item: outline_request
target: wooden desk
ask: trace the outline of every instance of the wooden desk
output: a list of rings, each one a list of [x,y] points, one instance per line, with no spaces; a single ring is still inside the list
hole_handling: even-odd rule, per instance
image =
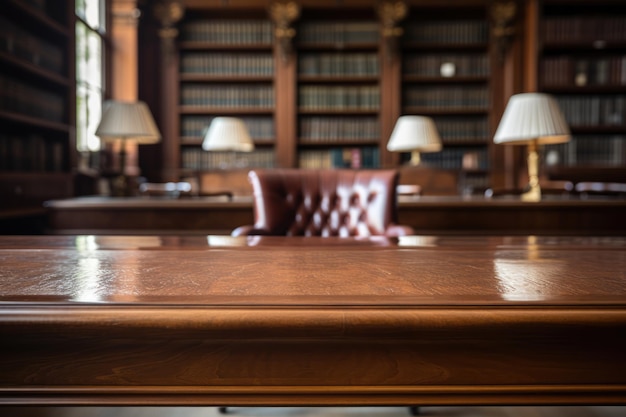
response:
[[[528,235],[626,235],[626,223],[623,219],[626,212],[626,199],[603,200],[593,199],[588,200],[555,198],[535,203],[523,202],[518,199],[498,199],[447,197],[432,197],[408,198],[400,197],[398,209],[399,223],[412,226],[418,234],[505,234]],[[229,234],[235,227],[254,222],[252,198],[239,197],[232,201],[225,198],[204,198],[173,200],[154,198],[113,198],[90,197],[48,201],[48,232],[55,234],[201,234]]]
[[[601,404],[626,404],[626,238],[426,237],[363,240],[304,238],[267,238],[119,236],[64,236],[0,237],[0,404],[269,405]]]

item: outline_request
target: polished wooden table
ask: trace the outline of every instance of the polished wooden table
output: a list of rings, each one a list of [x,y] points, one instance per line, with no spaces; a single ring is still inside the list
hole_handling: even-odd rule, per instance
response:
[[[273,405],[596,404],[626,404],[626,237],[473,237],[411,236],[397,240],[365,239],[199,236],[0,236],[0,404]]]
[[[400,196],[398,206],[398,223],[413,227],[418,234],[439,234],[594,235],[626,235],[626,223],[623,218],[626,211],[626,199],[590,199],[550,197],[536,203],[524,202],[517,198],[488,199],[481,197],[410,197]],[[254,220],[253,203],[250,197],[238,197],[233,200],[217,197],[175,199],[135,197],[131,198],[84,197],[72,199],[48,201],[46,205],[48,233],[55,234],[213,234],[228,234],[239,225],[252,224]]]

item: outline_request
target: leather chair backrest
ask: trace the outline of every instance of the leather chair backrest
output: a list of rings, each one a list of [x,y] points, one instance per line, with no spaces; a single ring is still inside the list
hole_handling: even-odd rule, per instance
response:
[[[252,230],[233,232],[233,234],[264,234],[294,236],[338,236],[343,237],[358,236],[389,235],[389,228],[396,223],[396,188],[398,180],[398,172],[394,170],[359,170],[337,169],[319,170],[297,169],[250,170],[249,177],[252,186],[255,206],[255,224]]]

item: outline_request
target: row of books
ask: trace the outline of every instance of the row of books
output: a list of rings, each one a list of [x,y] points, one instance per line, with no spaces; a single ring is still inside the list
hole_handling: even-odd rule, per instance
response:
[[[555,97],[568,123],[574,126],[623,126],[626,122],[626,96],[602,95],[572,96],[568,95]]]
[[[380,91],[378,86],[344,86],[307,85],[299,87],[299,107],[303,110],[377,110],[380,105]]]
[[[5,134],[0,132],[0,172],[17,172],[21,171],[38,172],[60,172],[64,170],[64,166],[66,162],[64,159],[65,151],[63,143],[59,141],[49,140],[39,135],[26,135],[28,136]]]
[[[269,53],[239,53],[208,52],[204,53],[186,53],[181,56],[180,65],[181,74],[198,74],[215,75],[238,76],[272,76],[274,73],[274,57]]]
[[[467,117],[449,116],[443,117],[435,116],[433,119],[444,144],[456,144],[466,142],[474,142],[486,140],[489,135],[489,128],[487,118],[483,116],[475,117]]]
[[[62,49],[56,45],[47,41],[43,38],[36,36],[16,25],[7,18],[0,16],[0,52],[5,52],[26,62],[51,71],[61,74],[64,70],[65,57]]]
[[[542,23],[542,35],[544,42],[548,43],[569,42],[585,42],[592,43],[598,41],[611,41],[626,42],[626,16],[558,16],[545,18]]]
[[[260,117],[249,116],[240,118],[245,124],[251,137],[254,139],[258,139],[269,140],[275,138],[274,120],[270,117]],[[211,123],[213,117],[207,116],[183,116],[181,119],[181,137],[203,137]]]
[[[345,21],[323,22],[311,22],[302,22],[297,28],[297,39],[300,44],[321,44],[344,45],[370,43],[378,43],[380,36],[380,26],[378,22],[372,21]]]
[[[270,149],[257,149],[251,152],[208,152],[196,147],[192,148],[183,148],[181,153],[183,169],[200,170],[223,169],[228,169],[252,167],[261,168],[273,168],[275,165],[275,160],[274,151]]]
[[[357,141],[372,139],[376,139],[380,137],[380,127],[378,118],[370,117],[325,117],[303,116],[300,120],[299,128],[300,130],[300,137],[302,141],[319,143],[330,142],[337,140],[346,141],[352,140]]]
[[[368,168],[379,168],[379,151],[378,147],[345,147],[343,148],[334,148],[327,150],[301,150],[299,153],[299,167],[305,169],[353,168],[351,169]]]
[[[183,84],[181,88],[181,104],[184,106],[200,106],[224,108],[238,108],[242,107],[251,108],[270,108],[274,107],[274,90],[272,85],[264,85],[218,84],[214,85],[196,84]]]
[[[556,145],[546,145],[543,154],[544,164],[566,166],[587,165],[620,166],[626,165],[626,135],[614,135],[603,137],[588,135],[575,136],[567,143]]]
[[[379,76],[379,56],[375,53],[321,53],[319,54],[303,54],[298,57],[298,70],[300,75],[321,76]]]
[[[0,73],[0,111],[14,112],[33,117],[38,117],[50,121],[63,123],[65,119],[65,101],[61,95],[36,88],[13,77]]]
[[[411,107],[426,107],[439,109],[444,108],[486,108],[489,104],[489,92],[487,87],[479,86],[411,86],[404,91],[404,105]]]
[[[489,38],[489,26],[487,20],[455,20],[439,21],[426,21],[412,22],[406,26],[404,40],[410,43],[423,43],[430,44],[434,43],[447,44],[468,44],[487,43]]]
[[[191,21],[183,25],[181,32],[181,37],[182,41],[201,42],[212,44],[241,45],[249,44],[251,45],[262,44],[271,45],[273,40],[272,31],[272,25],[269,20],[253,19],[232,20],[226,19],[205,19],[199,20]]]
[[[489,158],[487,149],[483,149],[474,147],[457,147],[453,148],[444,148],[441,152],[425,153],[421,154],[421,158],[424,163],[441,169],[460,170],[464,168],[463,161],[466,154],[476,155],[473,169],[485,170],[489,170]]]
[[[488,76],[490,72],[489,59],[486,54],[447,54],[434,54],[416,55],[412,54],[405,56],[403,63],[403,73],[406,75],[415,75],[435,77],[474,76]]]
[[[544,86],[576,86],[580,87],[590,85],[626,85],[626,55],[609,57],[605,58],[583,59],[565,55],[556,57],[547,57],[542,60],[540,72]]]

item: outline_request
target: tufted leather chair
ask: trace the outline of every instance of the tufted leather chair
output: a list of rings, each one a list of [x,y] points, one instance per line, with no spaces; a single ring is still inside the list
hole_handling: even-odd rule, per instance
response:
[[[394,170],[359,170],[337,169],[320,170],[298,169],[260,169],[249,171],[248,178],[252,185],[255,209],[255,225],[237,227],[232,233],[233,236],[249,235],[262,235],[363,237],[377,235],[393,237],[413,234],[412,228],[395,224],[397,207],[396,190],[398,179],[398,172]]]

